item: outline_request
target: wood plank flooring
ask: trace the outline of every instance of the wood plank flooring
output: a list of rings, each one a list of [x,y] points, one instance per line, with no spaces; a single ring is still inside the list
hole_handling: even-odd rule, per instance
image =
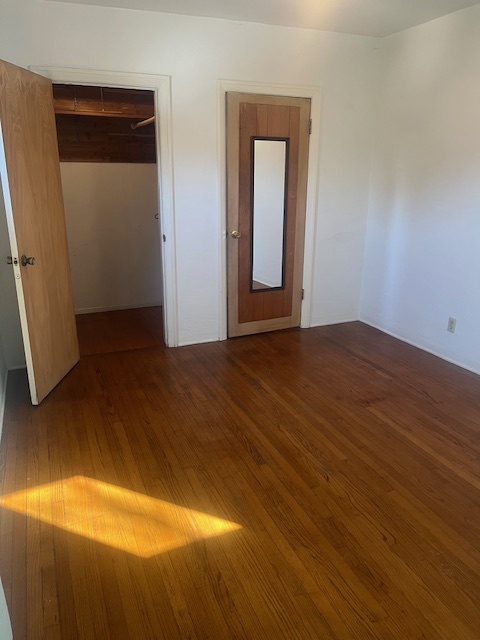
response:
[[[186,639],[479,640],[480,632],[480,378],[359,323],[307,330],[291,330],[178,349],[164,348],[157,330],[158,309],[79,317],[83,359],[40,407],[29,406],[27,385],[22,373],[10,376],[6,419],[0,453],[0,569],[16,639],[114,640]]]

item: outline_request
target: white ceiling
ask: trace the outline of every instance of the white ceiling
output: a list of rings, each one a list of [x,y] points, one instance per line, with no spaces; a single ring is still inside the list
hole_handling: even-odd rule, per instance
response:
[[[55,0],[53,1],[163,12],[187,15],[219,18],[242,21],[322,30],[379,37],[383,37],[432,20],[472,5],[480,4],[480,0]]]

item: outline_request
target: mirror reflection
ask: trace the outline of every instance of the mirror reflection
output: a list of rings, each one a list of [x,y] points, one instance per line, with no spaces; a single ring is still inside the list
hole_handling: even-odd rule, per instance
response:
[[[254,164],[253,181],[252,223],[253,231],[253,256],[251,290],[260,290],[283,287],[284,239],[285,217],[285,187],[287,152],[287,140],[255,139],[253,143],[253,160]]]

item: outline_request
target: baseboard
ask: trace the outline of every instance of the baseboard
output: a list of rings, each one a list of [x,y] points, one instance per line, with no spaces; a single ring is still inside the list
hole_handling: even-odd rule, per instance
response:
[[[310,328],[326,326],[347,323],[360,321],[358,317],[353,318],[342,316],[334,316],[332,317],[318,318],[314,320],[310,323],[309,327],[301,327],[304,328]]]
[[[153,302],[141,304],[113,306],[84,308],[80,308],[75,310],[75,315],[80,315],[85,314],[105,312],[112,311],[116,311],[141,308],[158,307],[162,307],[162,301]]]
[[[205,338],[197,339],[190,341],[180,341],[178,345],[178,347],[192,346],[204,344],[208,344],[221,341],[221,339],[217,337],[215,338]]]
[[[403,342],[452,364],[477,375],[480,375],[480,370],[468,366],[463,363],[448,357],[436,351],[435,350],[419,344],[402,336],[377,325],[373,322],[360,317],[360,322],[361,322],[386,334]]]

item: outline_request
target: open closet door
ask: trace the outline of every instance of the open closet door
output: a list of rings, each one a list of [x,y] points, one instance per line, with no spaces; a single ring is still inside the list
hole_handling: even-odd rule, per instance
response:
[[[15,278],[32,403],[38,405],[79,360],[79,354],[75,320],[56,133],[51,82],[45,78],[0,60],[0,177],[5,204],[11,249],[11,260]]]

